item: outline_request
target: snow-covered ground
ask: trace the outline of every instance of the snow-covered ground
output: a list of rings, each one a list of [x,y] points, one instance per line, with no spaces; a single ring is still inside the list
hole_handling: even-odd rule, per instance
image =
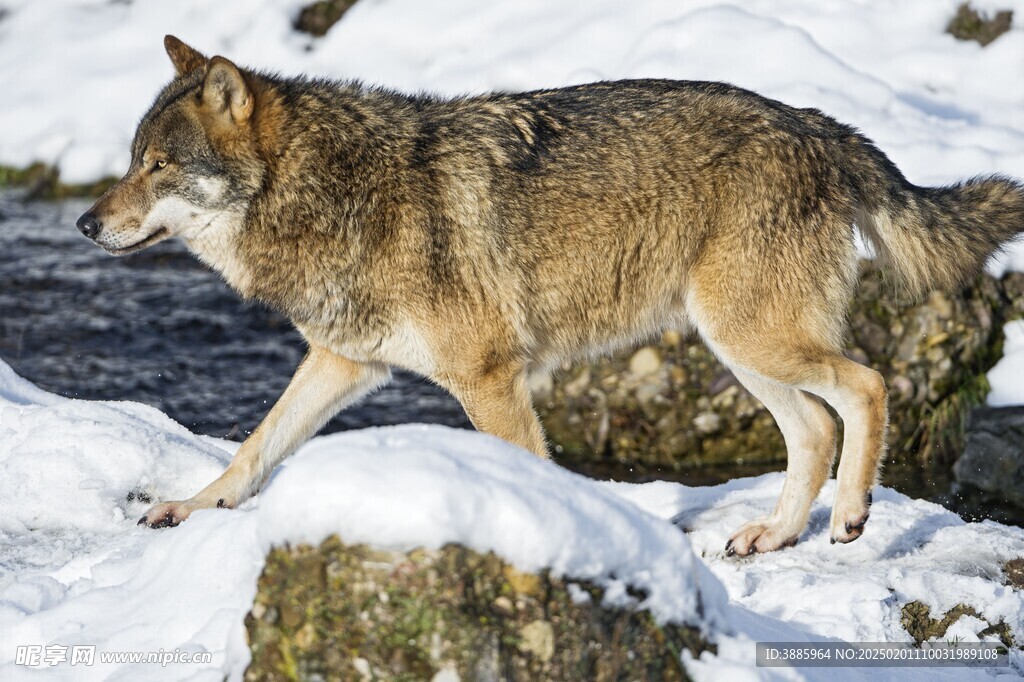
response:
[[[286,540],[316,540],[336,530],[347,540],[406,547],[456,541],[496,551],[526,569],[544,566],[601,580],[628,579],[649,589],[649,606],[662,617],[691,618],[699,595],[721,655],[688,664],[703,679],[798,675],[790,670],[753,668],[753,640],[905,640],[899,608],[920,599],[938,613],[964,602],[992,622],[1002,621],[1024,642],[1022,593],[1000,585],[1000,564],[1024,554],[1024,531],[992,523],[968,524],[937,506],[880,490],[865,537],[848,546],[831,546],[826,538],[830,485],[815,506],[810,528],[795,549],[748,559],[728,559],[721,552],[729,531],[773,505],[782,477],[772,475],[701,489],[671,484],[600,484],[574,476],[483,435],[422,427],[383,429],[315,439],[281,469],[261,496],[237,510],[200,511],[179,528],[155,532],[134,526],[147,505],[137,498],[173,499],[192,494],[223,469],[235,444],[198,437],[147,406],[66,400],[35,389],[0,363],[0,680],[37,677],[15,661],[16,645],[96,645],[99,651],[211,651],[212,663],[81,668],[63,662],[48,672],[74,679],[238,679],[247,659],[242,625],[268,545]],[[357,78],[402,89],[455,93],[561,85],[605,78],[650,76],[730,81],[798,106],[815,106],[864,130],[918,184],[945,183],[982,172],[1024,176],[1024,7],[1020,0],[977,0],[979,8],[1016,8],[1016,27],[987,48],[956,41],[942,31],[961,0],[878,1],[756,0],[732,5],[700,0],[592,0],[584,2],[541,0],[362,0],[324,39],[313,41],[292,31],[291,20],[303,0],[202,1],[0,0],[0,164],[53,163],[71,183],[123,172],[135,123],[172,70],[160,46],[163,34],[173,33],[205,51],[275,71]],[[994,402],[1024,402],[1020,344],[1007,343],[1007,356],[993,374]],[[983,679],[987,672],[935,669],[900,672],[907,679]],[[806,669],[801,673],[817,679],[875,679],[870,671]],[[991,263],[992,272],[1024,268],[1024,247]],[[1014,651],[1012,674],[1024,674],[1023,658]],[[966,621],[954,633],[971,639]]]
[[[169,499],[193,493],[222,470],[236,444],[193,435],[154,409],[133,403],[104,403],[65,399],[37,389],[0,365],[0,680],[34,679],[41,669],[57,679],[238,680],[248,661],[243,625],[267,548],[285,542],[316,542],[335,532],[347,541],[399,549],[459,542],[481,551],[492,550],[527,571],[549,566],[557,573],[593,579],[621,595],[623,581],[647,590],[647,607],[660,618],[704,622],[720,651],[687,664],[700,679],[720,679],[723,673],[799,680],[791,670],[754,667],[754,641],[910,641],[900,624],[902,605],[920,599],[938,616],[960,602],[968,604],[991,623],[1006,622],[1017,642],[1024,638],[1024,593],[1002,585],[1001,564],[1024,555],[1024,530],[991,523],[969,524],[937,505],[878,489],[867,533],[851,546],[828,542],[829,484],[814,508],[810,527],[795,548],[747,559],[727,558],[722,551],[728,534],[751,517],[769,512],[782,486],[780,473],[704,489],[660,482],[641,485],[596,482],[568,472],[490,436],[445,428],[412,425],[345,433],[314,439],[280,468],[263,493],[237,510],[201,510],[178,528],[155,531],[135,525],[147,505],[138,498]],[[65,662],[31,667],[19,663],[17,646],[35,646],[68,656],[75,646],[95,646],[93,666]],[[209,663],[101,663],[104,652],[210,652]],[[982,670],[903,670],[907,679],[988,679]],[[807,679],[868,679],[865,670],[804,669]],[[963,641],[977,641],[978,623],[966,618],[955,631]],[[1024,674],[1024,656],[1014,651],[1009,672]]]

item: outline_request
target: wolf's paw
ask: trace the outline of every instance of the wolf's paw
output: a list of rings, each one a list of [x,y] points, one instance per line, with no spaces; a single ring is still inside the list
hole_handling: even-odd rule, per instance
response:
[[[725,548],[727,556],[747,556],[757,552],[768,552],[795,545],[799,535],[799,529],[794,529],[792,525],[770,517],[753,520],[744,525],[731,536]]]
[[[171,501],[157,504],[151,507],[138,521],[138,525],[146,525],[152,528],[173,527],[185,520],[196,508],[188,501]]]
[[[830,524],[831,543],[848,543],[857,539],[863,534],[864,528],[870,514],[870,506],[872,502],[872,495],[869,490],[864,497],[850,496],[837,496],[832,512]]]

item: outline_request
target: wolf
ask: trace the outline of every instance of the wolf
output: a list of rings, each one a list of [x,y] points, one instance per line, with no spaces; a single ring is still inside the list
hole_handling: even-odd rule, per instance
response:
[[[477,428],[547,458],[547,446],[528,391],[527,374],[640,342],[669,328],[696,333],[772,413],[784,437],[788,458],[784,487],[772,514],[748,522],[731,535],[725,552],[741,556],[795,544],[836,458],[836,427],[829,404],[845,425],[829,531],[833,542],[847,543],[862,536],[885,447],[887,392],[881,375],[843,355],[844,328],[858,268],[857,227],[909,294],[956,287],[975,275],[994,251],[1024,230],[1024,187],[1006,176],[982,177],[942,188],[915,187],[867,137],[814,109],[798,109],[725,83],[627,79],[530,92],[446,98],[306,77],[287,78],[238,66],[222,56],[209,57],[169,35],[164,45],[176,72],[137,126],[128,172],[77,221],[79,230],[112,255],[130,254],[176,236],[244,298],[259,300],[285,314],[308,342],[308,352],[283,394],[220,477],[188,500],[157,503],[139,521],[153,527],[177,525],[197,509],[237,506],[259,489],[275,466],[336,413],[388,380],[391,366],[418,372],[453,393]]]

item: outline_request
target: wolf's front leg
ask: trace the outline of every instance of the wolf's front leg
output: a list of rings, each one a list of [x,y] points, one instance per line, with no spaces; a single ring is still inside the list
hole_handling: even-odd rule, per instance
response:
[[[228,467],[219,478],[188,500],[159,503],[150,508],[138,522],[154,528],[177,525],[197,509],[220,507],[233,508],[256,492],[276,465],[316,432],[337,412],[388,380],[390,373],[386,366],[376,363],[357,363],[319,347],[311,347],[283,394],[259,426],[242,445]]]

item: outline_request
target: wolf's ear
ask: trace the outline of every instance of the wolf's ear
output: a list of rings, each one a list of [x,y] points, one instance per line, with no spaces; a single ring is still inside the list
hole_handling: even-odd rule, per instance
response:
[[[252,93],[240,71],[232,62],[221,56],[211,58],[203,86],[202,97],[204,105],[217,114],[229,114],[235,123],[240,123],[248,119],[252,112],[254,102]]]
[[[183,76],[191,72],[204,66],[207,62],[206,57],[199,52],[172,35],[166,35],[164,39],[165,50],[174,66],[178,76]]]

